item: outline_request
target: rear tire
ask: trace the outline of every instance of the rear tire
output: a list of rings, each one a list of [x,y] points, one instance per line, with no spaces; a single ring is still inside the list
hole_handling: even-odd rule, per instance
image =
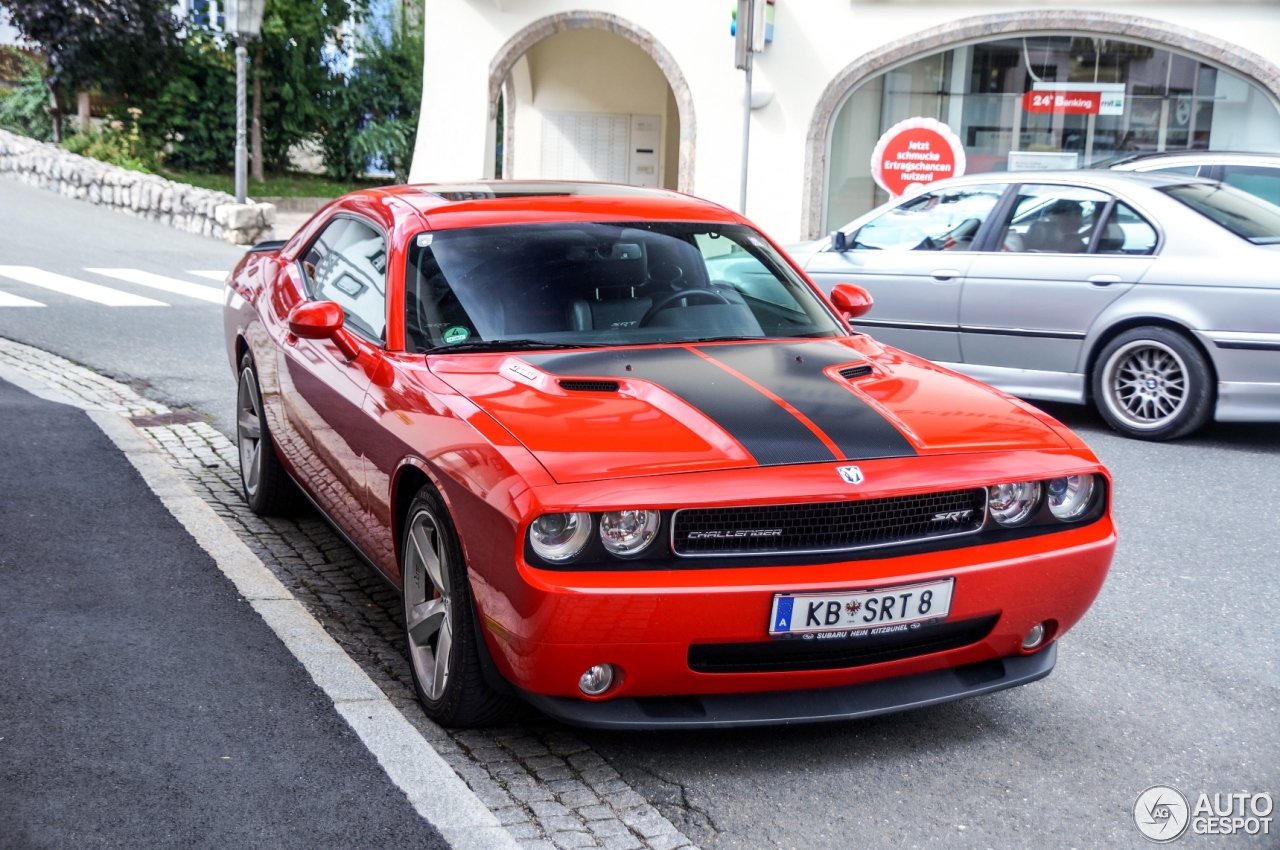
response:
[[[1214,378],[1209,362],[1197,346],[1182,334],[1169,328],[1152,326],[1126,330],[1107,343],[1096,360],[1091,380],[1094,401],[1101,415],[1114,430],[1128,437],[1154,441],[1174,439],[1192,433],[1210,420],[1214,405]]]
[[[251,355],[246,352],[240,361],[240,375],[237,399],[237,444],[239,448],[242,490],[246,502],[252,511],[259,516],[285,516],[294,514],[302,507],[304,500],[297,486],[279,461],[264,410],[256,370]]]
[[[521,704],[517,698],[497,693],[486,683],[477,645],[479,632],[475,625],[475,610],[465,563],[452,522],[442,500],[433,488],[425,485],[416,495],[406,516],[401,554],[406,645],[415,689],[426,714],[433,720],[448,727],[475,727],[504,723],[518,714]]]

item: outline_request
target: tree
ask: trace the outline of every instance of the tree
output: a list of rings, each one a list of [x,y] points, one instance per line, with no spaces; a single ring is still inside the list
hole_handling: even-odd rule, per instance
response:
[[[357,59],[350,86],[354,101],[364,109],[363,121],[352,142],[353,153],[367,164],[372,163],[392,171],[397,182],[406,182],[414,150],[422,93],[424,46],[421,16],[413,14],[406,5],[385,30],[370,25],[362,55]]]
[[[399,182],[406,181],[415,143],[421,99],[423,67],[423,35],[421,14],[404,5],[398,12],[383,18],[365,17],[364,35],[354,47],[352,65],[343,82],[330,95],[329,120],[323,139],[326,166],[333,176],[346,179],[361,175],[371,166],[392,170]]]
[[[159,90],[164,84],[175,62],[177,23],[168,0],[9,0],[7,7],[10,21],[26,41],[38,45],[47,60],[49,71],[46,82],[49,87],[54,139],[60,140],[64,96],[82,89],[97,87],[109,96],[140,98]]]

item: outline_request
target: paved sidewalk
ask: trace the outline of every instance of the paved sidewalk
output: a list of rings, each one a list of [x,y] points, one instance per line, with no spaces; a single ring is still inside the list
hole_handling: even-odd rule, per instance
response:
[[[0,494],[0,657],[0,848],[133,847],[236,848],[446,847],[438,832],[422,819],[290,653],[156,497],[102,431],[80,410],[42,400],[0,380]]]

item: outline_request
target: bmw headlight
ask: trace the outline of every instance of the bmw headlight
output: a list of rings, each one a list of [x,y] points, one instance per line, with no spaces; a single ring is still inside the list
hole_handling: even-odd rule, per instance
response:
[[[1090,506],[1094,489],[1094,476],[1090,474],[1079,474],[1050,480],[1047,485],[1047,499],[1052,514],[1058,519],[1065,522],[1077,520],[1087,512]]]
[[[572,559],[582,552],[589,539],[593,523],[589,513],[575,512],[545,514],[534,519],[529,528],[529,539],[533,550],[540,557],[549,562],[564,562]]]
[[[660,522],[660,513],[655,510],[634,509],[606,512],[601,516],[599,533],[604,547],[612,554],[624,557],[634,556],[648,547],[657,536]]]
[[[991,516],[1001,525],[1008,527],[1019,526],[1030,519],[1039,504],[1041,485],[1039,481],[1030,481],[995,485],[989,488],[988,497],[988,509]]]

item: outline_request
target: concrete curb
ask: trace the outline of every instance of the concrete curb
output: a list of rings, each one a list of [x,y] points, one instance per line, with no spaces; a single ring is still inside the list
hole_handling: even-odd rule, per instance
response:
[[[158,498],[207,553],[299,661],[386,772],[391,781],[404,792],[416,811],[437,829],[454,850],[519,850],[519,845],[448,764],[314,618],[191,488],[181,479],[164,458],[131,423],[117,413],[87,408],[85,412],[124,454]],[[42,387],[42,397],[84,408],[62,394]],[[29,390],[36,382],[28,377],[20,385]],[[8,380],[13,370],[0,372]]]

